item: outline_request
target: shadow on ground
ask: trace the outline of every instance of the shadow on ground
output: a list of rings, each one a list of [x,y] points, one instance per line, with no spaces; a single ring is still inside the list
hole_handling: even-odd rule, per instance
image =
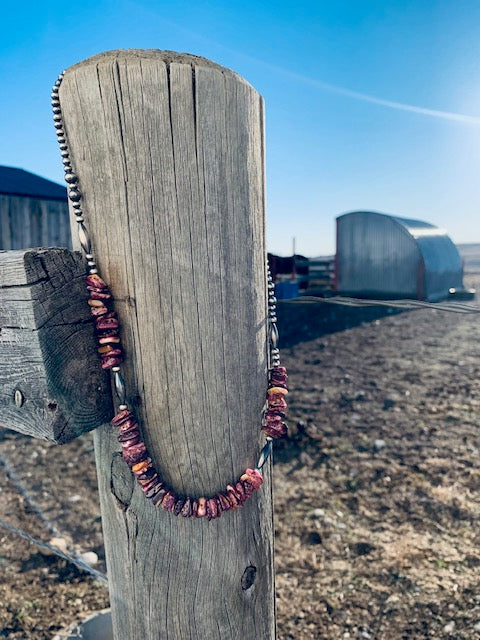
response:
[[[280,348],[288,348],[305,341],[312,340],[321,336],[342,331],[385,317],[405,312],[405,311],[382,306],[374,307],[351,307],[333,304],[309,302],[279,301],[277,308],[278,324],[280,335]]]

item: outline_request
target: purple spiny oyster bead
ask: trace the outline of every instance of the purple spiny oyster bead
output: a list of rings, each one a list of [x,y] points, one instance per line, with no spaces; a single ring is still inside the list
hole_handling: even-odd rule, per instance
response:
[[[187,497],[179,514],[183,517],[192,517],[192,509],[191,498]]]
[[[153,504],[157,507],[161,507],[164,496],[166,495],[168,490],[166,486],[162,486],[155,494],[156,495],[152,496],[152,500]]]
[[[206,516],[208,520],[214,519],[221,516],[221,511],[219,511],[216,499],[215,498],[211,498],[206,501]]]
[[[127,409],[123,409],[123,410],[118,413],[118,414],[114,416],[111,421],[112,425],[120,427],[119,426],[128,420],[135,420],[135,418],[131,411]]]
[[[153,467],[148,468],[146,471],[141,474],[137,476],[137,480],[141,483],[147,482],[154,478],[154,477],[158,477],[158,475],[156,471]]]
[[[140,485],[143,492],[145,493],[154,486],[159,484],[160,482],[158,478],[158,475],[155,475],[154,477],[149,480],[144,482],[140,481],[139,482]]]
[[[174,505],[173,510],[174,515],[178,516],[181,512],[185,502],[185,498],[177,498]]]
[[[160,480],[156,480],[149,489],[144,491],[145,496],[149,499],[153,499],[156,495],[163,491],[167,492],[166,491],[165,485]],[[143,486],[142,489],[143,491]]]
[[[137,427],[133,427],[125,431],[121,432],[120,432],[117,438],[118,442],[122,443],[126,442],[130,439],[135,437],[140,436],[140,432],[138,428]]]
[[[165,510],[172,511],[174,507],[176,502],[174,493],[172,491],[168,491],[165,495],[162,501],[162,506]]]
[[[143,442],[139,442],[139,443],[127,448],[123,449],[123,458],[127,464],[132,465],[137,463],[147,458],[148,455],[145,444]]]
[[[140,442],[140,434],[138,433],[137,435],[129,436],[128,439],[122,440],[118,439],[124,449],[125,450],[126,450]]]
[[[224,511],[231,509],[231,505],[229,501],[226,496],[222,493],[218,492],[220,493],[217,493],[216,497],[220,505],[221,510]]]

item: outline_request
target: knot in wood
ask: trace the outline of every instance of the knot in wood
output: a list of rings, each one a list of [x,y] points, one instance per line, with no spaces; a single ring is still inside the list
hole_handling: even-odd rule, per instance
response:
[[[255,566],[251,565],[246,567],[241,579],[241,584],[242,590],[248,590],[253,584],[255,580],[257,570]]]

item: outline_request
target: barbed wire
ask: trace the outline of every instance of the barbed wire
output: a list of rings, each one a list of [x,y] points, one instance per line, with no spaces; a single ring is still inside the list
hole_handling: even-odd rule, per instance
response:
[[[0,518],[0,527],[4,528],[43,549],[55,554],[73,564],[78,568],[90,574],[97,580],[107,585],[107,580],[106,575],[98,571],[79,557],[75,549],[67,545],[65,552],[50,543],[44,542],[12,524]],[[7,476],[15,486],[18,492],[26,502],[28,506],[45,526],[53,536],[65,539],[63,535],[44,513],[40,506],[25,488],[23,484],[9,463],[4,456],[0,456],[0,465],[5,469]]]
[[[0,455],[0,465],[5,469],[7,476],[11,481],[28,506],[37,516],[54,537],[63,537],[61,533],[57,528],[54,523],[50,521],[48,517],[44,513],[40,506],[34,499],[29,492],[24,486],[22,482],[8,461],[4,456]]]
[[[314,303],[334,304],[353,307],[362,307],[381,306],[404,310],[413,310],[423,308],[444,312],[463,313],[480,313],[480,307],[457,302],[435,303],[413,300],[404,299],[398,300],[384,300],[355,298],[343,296],[337,296],[325,297],[305,295],[293,299],[281,300],[282,303],[297,303],[301,302]]]
[[[0,527],[9,531],[34,544],[40,548],[56,555],[76,566],[79,569],[90,574],[95,579],[105,585],[109,584],[108,583],[106,575],[98,571],[78,557],[69,554],[63,551],[49,543],[44,542],[12,524],[0,518]]]

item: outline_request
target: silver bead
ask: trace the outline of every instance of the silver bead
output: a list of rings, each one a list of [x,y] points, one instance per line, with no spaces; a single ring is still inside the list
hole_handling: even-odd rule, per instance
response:
[[[67,173],[65,176],[65,181],[70,184],[73,184],[79,181],[76,175],[72,173]]]
[[[81,208],[81,203],[76,201],[77,202],[72,202],[72,207],[77,210],[80,210]]]
[[[61,151],[67,151],[68,153],[68,148],[66,144],[66,141],[59,141],[59,147]]]
[[[80,215],[76,217],[76,221],[79,222],[84,222],[84,219],[82,215]]]
[[[126,397],[126,390],[124,381],[122,376],[119,370],[115,370],[114,373],[114,381],[115,391],[118,399],[121,405],[124,405]]]
[[[90,254],[91,252],[91,242],[86,228],[82,222],[78,222],[78,228],[77,228],[79,240],[82,248],[84,252]],[[93,264],[89,266],[95,266]]]
[[[119,410],[121,411],[126,409],[129,407],[125,404],[120,404],[119,406]]]
[[[61,108],[58,106],[53,106],[53,108],[52,109],[54,114],[61,114]]]
[[[272,441],[267,439],[267,441],[262,450],[259,457],[256,467],[258,471],[260,471],[266,462],[271,452],[272,446]]]
[[[51,104],[52,102],[52,107],[59,107],[60,105],[60,103],[58,99],[58,96],[55,96],[55,98],[52,97]]]
[[[62,119],[62,118],[60,110],[56,111],[54,110],[53,120],[56,122],[60,121],[61,123]]]
[[[66,138],[62,135],[57,137],[57,140],[60,145],[65,145],[66,143]],[[61,146],[60,148],[62,148]]]
[[[91,268],[90,270],[89,268],[89,272],[91,275],[99,273],[97,272],[99,271],[95,268]]]
[[[88,266],[93,267],[96,265],[95,261],[89,260],[88,259],[87,264]]]
[[[63,131],[63,124],[61,120],[59,121],[55,121],[54,123],[54,127],[57,129],[62,129]]]
[[[276,348],[278,343],[279,337],[278,329],[276,324],[274,323],[270,323],[270,334],[269,339],[270,337],[270,342],[273,348]]]
[[[54,87],[52,91],[51,96],[52,100],[58,98],[58,88]]]
[[[77,189],[74,188],[70,188],[68,194],[69,199],[73,202],[79,202],[81,198],[81,194],[80,193]]]
[[[16,389],[14,393],[14,402],[17,408],[19,408],[23,405],[24,401],[24,397],[23,394],[20,389]]]
[[[89,260],[93,259],[93,254],[89,253],[88,252],[85,256],[86,259]]]

